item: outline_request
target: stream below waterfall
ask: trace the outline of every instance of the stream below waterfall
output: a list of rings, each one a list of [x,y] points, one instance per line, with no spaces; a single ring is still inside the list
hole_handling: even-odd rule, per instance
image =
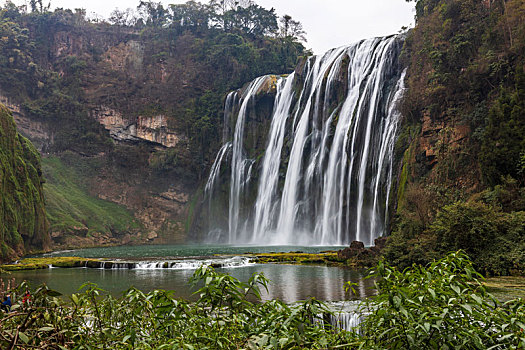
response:
[[[74,250],[50,253],[45,256],[73,256],[101,258],[130,262],[135,262],[132,269],[115,267],[111,269],[83,268],[55,268],[40,270],[18,271],[2,277],[13,277],[17,280],[27,280],[33,287],[45,283],[51,288],[67,295],[75,292],[85,282],[92,282],[112,294],[117,295],[133,286],[144,291],[159,289],[175,290],[175,297],[192,299],[192,290],[188,283],[195,269],[203,263],[220,265],[217,271],[228,273],[242,281],[246,281],[255,273],[263,273],[270,281],[268,292],[263,291],[262,296],[263,300],[278,299],[288,303],[292,303],[314,297],[323,301],[339,301],[365,298],[375,293],[373,280],[365,278],[365,272],[341,267],[274,264],[255,264],[241,254],[248,252],[284,252],[293,251],[318,252],[334,249],[338,247],[309,247],[275,246],[266,247],[248,246],[241,247],[209,245],[178,245],[109,247]],[[358,296],[346,294],[344,284],[347,280],[356,283]]]

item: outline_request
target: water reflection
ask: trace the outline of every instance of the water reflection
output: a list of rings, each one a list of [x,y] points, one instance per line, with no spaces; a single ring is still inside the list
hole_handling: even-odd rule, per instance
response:
[[[344,286],[345,281],[350,281],[358,284],[359,297],[363,298],[374,294],[373,281],[369,279],[364,279],[363,273],[345,268],[321,266],[308,266],[265,264],[223,269],[217,271],[228,273],[242,281],[246,281],[255,273],[263,273],[270,281],[268,292],[263,291],[263,300],[278,299],[291,303],[311,297],[326,301],[353,299],[352,295],[345,293]],[[74,293],[84,283],[89,281],[95,283],[101,288],[115,295],[119,294],[132,286],[144,291],[156,289],[174,290],[176,297],[191,299],[192,292],[188,283],[195,270],[181,270],[159,269],[153,270],[129,269],[116,269],[112,270],[102,269],[76,268],[70,269],[54,268],[49,270],[20,271],[0,277],[13,277],[20,281],[26,279],[33,287],[45,283],[51,288],[66,294]]]
[[[362,298],[375,294],[373,280],[364,278],[364,273],[357,271],[344,268],[323,266],[304,266],[267,264],[247,267],[231,270],[230,274],[242,280],[246,280],[255,272],[262,273],[271,280],[268,292],[263,291],[262,296],[263,300],[279,299],[289,303],[314,297],[320,300],[329,301],[345,300],[355,298],[355,296],[345,292],[344,283],[350,281],[359,285],[359,297]]]

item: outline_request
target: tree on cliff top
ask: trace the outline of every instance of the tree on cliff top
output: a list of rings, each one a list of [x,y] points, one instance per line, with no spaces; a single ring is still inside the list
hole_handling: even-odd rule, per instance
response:
[[[5,37],[18,39],[0,43],[0,85],[9,87],[4,93],[22,106],[27,114],[48,122],[55,135],[54,141],[45,147],[49,151],[75,150],[87,155],[111,148],[111,141],[98,122],[88,115],[90,104],[102,104],[131,116],[163,112],[168,117],[171,126],[182,132],[188,141],[192,160],[185,163],[193,171],[203,172],[218,140],[218,132],[222,111],[222,99],[226,92],[240,87],[257,76],[273,73],[287,73],[294,69],[298,57],[305,53],[303,45],[291,37],[283,38],[278,36],[277,18],[273,9],[268,10],[250,1],[215,3],[202,3],[194,1],[166,6],[159,1],[143,0],[139,3],[140,19],[138,10],[114,11],[108,23],[94,23],[85,17],[85,12],[60,9],[54,11],[30,12],[9,2],[0,9],[0,30],[9,34]],[[119,67],[106,65],[120,51],[112,49],[118,45],[126,46],[132,37],[144,54],[140,60],[133,60],[133,68],[127,63]],[[204,95],[213,97],[204,105],[205,109],[198,107]],[[161,82],[158,78],[160,64],[166,68]],[[200,128],[203,121],[208,127]],[[91,135],[88,141],[82,137]]]
[[[278,30],[277,21],[274,9],[267,10],[260,6],[253,4],[247,7],[237,7],[236,9],[227,11],[223,16],[224,20],[224,29],[227,31],[239,30],[255,36],[272,35]]]
[[[140,1],[140,2],[137,8],[142,16],[145,24],[155,27],[159,27],[165,24],[167,20],[167,12],[164,8],[161,2],[155,2],[150,0],[148,1]]]
[[[303,28],[302,24],[299,21],[293,20],[291,16],[286,14],[281,17],[279,21],[280,25],[279,35],[284,38],[291,38],[292,40],[296,40],[300,42],[306,42],[306,33]]]

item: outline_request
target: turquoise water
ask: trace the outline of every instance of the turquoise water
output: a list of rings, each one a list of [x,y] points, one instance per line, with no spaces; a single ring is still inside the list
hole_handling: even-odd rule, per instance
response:
[[[150,267],[135,269],[54,268],[45,270],[19,271],[0,277],[7,278],[14,278],[18,281],[27,280],[33,287],[45,283],[51,288],[59,291],[64,294],[70,294],[76,292],[80,286],[86,282],[96,283],[99,287],[114,295],[118,295],[132,286],[144,291],[159,289],[174,290],[177,297],[192,299],[192,290],[188,283],[195,270],[195,261],[219,259],[225,259],[213,255],[218,254],[236,255],[246,252],[293,251],[316,252],[333,249],[335,247],[247,247],[187,245],[185,246],[145,246],[96,248],[50,253],[54,256],[73,256],[110,258],[126,260],[163,261],[178,261],[184,266],[171,269]],[[216,270],[232,275],[242,281],[246,281],[255,273],[263,273],[270,281],[268,292],[263,292],[263,300],[278,299],[291,303],[313,297],[325,301],[336,301],[368,297],[375,293],[373,280],[364,278],[364,272],[338,267],[271,264],[253,264],[247,263],[228,268],[221,268]],[[351,295],[345,292],[344,284],[347,280],[356,284],[359,295]]]
[[[338,250],[344,248],[339,246],[334,247],[316,246],[311,246],[307,247],[301,246],[241,246],[219,245],[193,244],[195,245],[159,245],[106,247],[81,249],[75,250],[59,251],[43,255],[45,256],[75,256],[93,258],[111,258],[132,259],[155,258],[189,257],[204,256],[211,256],[219,254],[230,255],[249,253],[285,252],[296,251],[301,251],[307,253],[316,253],[329,250]]]

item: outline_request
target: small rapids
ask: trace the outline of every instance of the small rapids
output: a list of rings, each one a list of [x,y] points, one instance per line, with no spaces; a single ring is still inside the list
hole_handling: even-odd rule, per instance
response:
[[[86,261],[84,268],[92,268],[110,270],[130,269],[141,270],[162,270],[166,269],[177,270],[194,270],[202,266],[210,266],[214,268],[233,268],[249,266],[254,264],[251,258],[235,256],[236,257],[228,257],[224,258],[220,257],[215,258],[195,259],[158,260],[130,261],[115,260],[113,261]]]
[[[328,302],[327,305],[332,312],[331,314],[320,315],[315,321],[324,326],[328,325],[336,329],[339,329],[347,331],[356,331],[356,329],[363,320],[365,316],[359,308],[363,303],[360,301],[348,301],[342,302]]]

